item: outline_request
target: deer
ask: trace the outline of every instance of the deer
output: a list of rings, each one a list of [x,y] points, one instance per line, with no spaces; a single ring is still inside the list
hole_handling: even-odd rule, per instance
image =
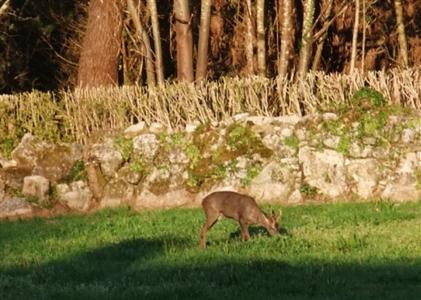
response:
[[[269,217],[265,214],[257,204],[254,198],[236,192],[226,191],[212,192],[202,200],[202,206],[206,215],[206,219],[201,229],[200,238],[200,246],[202,249],[206,248],[206,240],[207,232],[215,225],[217,221],[224,217],[236,220],[239,224],[241,229],[241,237],[244,242],[250,239],[250,235],[248,229],[249,225],[259,225],[265,228],[271,237],[279,233],[278,228],[278,221],[279,217],[273,211]]]

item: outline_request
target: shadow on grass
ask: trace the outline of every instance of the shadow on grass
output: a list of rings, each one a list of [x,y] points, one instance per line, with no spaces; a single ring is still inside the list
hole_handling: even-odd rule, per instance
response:
[[[282,299],[420,299],[421,291],[421,261],[401,262],[391,262],[385,265],[363,264],[345,264],[311,261],[289,263],[279,260],[265,259],[258,255],[254,258],[247,257],[235,259],[210,251],[192,251],[191,241],[164,237],[159,239],[136,239],[82,253],[68,259],[54,262],[39,266],[19,267],[8,269],[0,269],[0,299]],[[185,251],[190,251],[195,255],[185,255]],[[175,248],[177,254],[171,253]],[[182,258],[177,258],[178,252]]]

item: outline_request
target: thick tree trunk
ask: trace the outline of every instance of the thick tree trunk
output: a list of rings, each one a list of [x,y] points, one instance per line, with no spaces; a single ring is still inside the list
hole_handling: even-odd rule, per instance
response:
[[[193,82],[194,78],[193,71],[193,43],[191,25],[191,18],[188,0],[174,0],[174,13],[176,22],[175,29],[176,33],[177,55],[177,74],[178,80],[183,81]]]
[[[265,34],[265,25],[264,16],[265,0],[257,0],[256,5],[256,10],[257,44],[257,70],[259,75],[264,76],[266,75],[266,57]]]
[[[278,61],[278,75],[282,77],[286,77],[288,73],[288,64],[291,53],[293,49],[293,35],[294,31],[293,24],[293,5],[292,0],[279,0],[278,4],[280,9],[282,6],[282,13],[281,36],[281,47],[279,56]]]
[[[312,52],[312,40],[313,42],[312,32],[314,19],[315,7],[315,0],[307,0],[305,3],[304,8],[303,27],[301,41],[301,46],[299,55],[299,59],[297,73],[297,78],[303,77],[307,73]]]
[[[352,42],[352,46],[350,64],[350,68],[349,72],[350,74],[354,73],[355,69],[355,65],[357,53],[358,35],[359,24],[360,6],[360,0],[355,0],[355,15],[353,33]]]
[[[156,83],[154,63],[152,55],[152,52],[149,37],[147,33],[144,29],[141,21],[139,15],[139,13],[134,4],[133,0],[127,0],[128,8],[129,13],[133,21],[138,37],[142,41],[141,47],[144,57],[146,64],[146,70],[147,82],[148,86],[154,86]]]
[[[398,32],[399,46],[399,50],[401,61],[401,65],[405,68],[407,68],[409,64],[408,61],[407,39],[406,37],[404,19],[403,21],[403,16],[402,1],[400,0],[395,0],[394,2],[396,17],[397,28]]]
[[[107,1],[99,0],[91,0],[89,4],[88,13],[88,21],[82,45],[78,70],[78,87],[95,87],[105,85],[114,85],[118,84],[118,57],[120,49],[120,45],[122,28],[122,0],[111,0]]]
[[[154,44],[155,56],[155,62],[156,76],[158,84],[164,84],[164,68],[162,51],[161,38],[159,27],[158,15],[157,11],[156,0],[147,0],[148,8],[150,12],[151,16],[152,29],[153,33]]]
[[[247,30],[246,35],[245,41],[246,63],[246,71],[247,75],[251,75],[254,74],[254,45],[253,47],[254,41],[254,31],[252,17],[252,9],[251,0],[247,0],[245,4],[244,5],[244,12],[246,23]]]
[[[210,24],[211,4],[212,0],[202,0],[201,4],[200,21],[199,39],[198,50],[198,54],[196,72],[196,80],[198,81],[206,78],[207,70],[208,59],[209,37]]]

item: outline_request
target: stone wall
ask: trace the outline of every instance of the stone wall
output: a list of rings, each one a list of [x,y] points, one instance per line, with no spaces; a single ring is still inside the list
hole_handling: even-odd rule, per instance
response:
[[[363,101],[360,107],[335,113],[323,113],[309,116],[263,117],[241,114],[218,124],[188,124],[183,132],[173,132],[160,124],[153,124],[148,128],[142,123],[131,126],[119,135],[104,137],[101,142],[85,146],[74,144],[50,145],[27,133],[9,158],[0,157],[0,217],[20,217],[36,215],[49,215],[71,211],[85,212],[90,210],[125,205],[138,209],[183,207],[198,207],[203,196],[214,190],[234,190],[254,196],[258,202],[267,202],[285,204],[298,204],[312,202],[387,199],[394,201],[415,201],[421,199],[421,114],[390,107],[382,107],[378,109],[365,109]]]

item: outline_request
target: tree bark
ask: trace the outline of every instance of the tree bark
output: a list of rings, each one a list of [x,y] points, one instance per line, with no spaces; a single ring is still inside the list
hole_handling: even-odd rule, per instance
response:
[[[317,71],[319,68],[321,58],[324,45],[327,36],[328,30],[324,31],[319,40],[317,44],[317,46],[313,61],[312,68],[313,71]],[[321,19],[322,23],[322,28],[324,28],[328,24],[332,9],[333,5],[333,0],[326,0],[324,1],[323,2],[323,15]]]
[[[6,0],[1,6],[0,4],[0,16],[4,14],[6,14],[6,13],[10,6],[10,0]]]
[[[156,77],[158,84],[164,84],[164,68],[162,51],[161,38],[159,26],[158,15],[157,11],[156,0],[147,0],[147,4],[151,15],[151,19],[153,35],[154,43],[155,61]]]
[[[254,45],[253,47],[254,41],[254,32],[252,16],[252,11],[251,0],[247,0],[244,7],[245,7],[244,12],[246,23],[247,30],[246,35],[245,43],[246,59],[246,71],[247,75],[253,75],[254,73]]]
[[[350,64],[350,68],[349,72],[350,74],[354,73],[355,69],[355,65],[357,53],[358,35],[359,22],[360,0],[355,0],[355,15],[353,33],[352,42],[352,46]]]
[[[281,45],[280,54],[278,60],[278,75],[282,77],[286,77],[288,73],[288,64],[290,55],[293,48],[293,31],[294,33],[293,24],[293,19],[292,21],[293,11],[292,0],[279,0],[279,7],[283,6],[282,7],[282,13],[281,36]]]
[[[408,61],[407,39],[406,37],[404,19],[403,21],[403,16],[402,1],[400,0],[394,0],[395,11],[396,15],[397,28],[398,32],[399,46],[399,54],[400,52],[401,63],[404,68],[407,68],[409,64]]]
[[[146,64],[146,72],[147,82],[148,86],[153,86],[156,84],[155,71],[150,42],[149,37],[147,33],[144,29],[141,21],[139,17],[138,11],[135,6],[133,0],[127,0],[128,7],[129,13],[132,19],[138,36],[141,40],[141,47],[144,57]]]
[[[257,70],[259,75],[264,76],[266,75],[266,57],[265,34],[265,25],[264,16],[265,0],[257,0],[256,5],[256,10],[257,44]]]
[[[209,37],[210,24],[211,4],[212,0],[202,0],[201,4],[200,19],[199,43],[198,46],[198,54],[196,72],[196,80],[198,81],[206,78],[207,70],[208,59]]]
[[[91,0],[88,9],[88,20],[81,51],[78,69],[78,86],[84,88],[118,84],[118,57],[120,49],[120,45],[122,28],[122,0],[111,0],[107,1],[99,0]]]
[[[191,18],[188,0],[174,0],[174,12],[176,24],[175,26],[176,36],[177,60],[177,74],[178,80],[182,81],[193,82],[194,78],[193,71],[193,43],[191,25]]]
[[[297,78],[303,77],[307,72],[309,67],[309,63],[312,51],[312,40],[313,42],[312,33],[314,19],[315,7],[315,0],[307,0],[305,3],[304,8],[303,27],[301,41],[301,45],[300,49],[298,66],[297,73]]]

